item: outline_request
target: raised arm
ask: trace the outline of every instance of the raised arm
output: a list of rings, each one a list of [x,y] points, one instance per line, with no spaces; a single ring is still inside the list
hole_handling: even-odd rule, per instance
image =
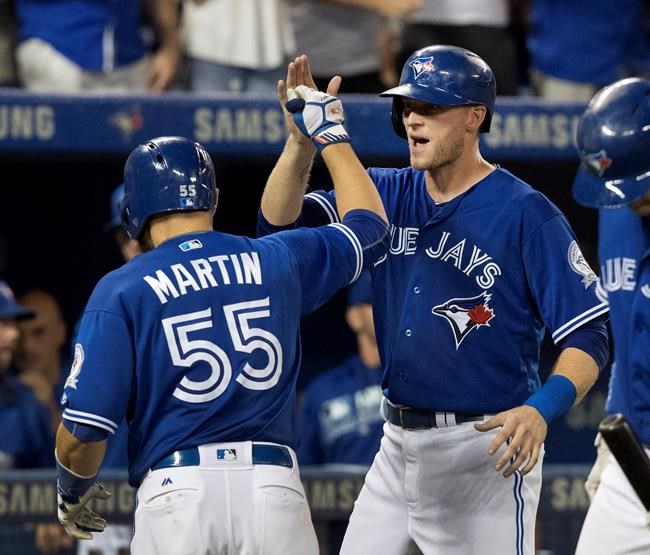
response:
[[[269,223],[278,226],[285,226],[294,222],[300,214],[303,201],[303,196],[307,188],[310,173],[316,150],[310,139],[298,129],[291,114],[285,108],[288,101],[287,90],[303,85],[316,88],[312,77],[307,56],[300,56],[288,64],[287,78],[278,82],[277,90],[279,101],[285,117],[288,135],[283,151],[269,177],[261,201],[261,210],[264,217]],[[330,82],[327,91],[332,96],[337,94],[342,79],[336,75]]]
[[[371,211],[385,222],[387,219],[382,202],[374,185],[352,148],[349,136],[344,126],[344,113],[341,101],[334,96],[317,91],[304,85],[300,85],[294,89],[288,89],[289,100],[286,106],[291,114],[298,129],[309,138],[320,152],[332,178],[337,198],[337,210],[342,221],[350,211],[358,209]]]

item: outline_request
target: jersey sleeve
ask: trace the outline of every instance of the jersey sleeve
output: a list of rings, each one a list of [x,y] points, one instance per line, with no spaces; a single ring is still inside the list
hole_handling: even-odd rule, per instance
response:
[[[87,310],[82,318],[75,346],[74,358],[69,376],[66,380],[62,402],[63,408],[63,418],[71,422],[95,426],[114,434],[125,415],[131,392],[134,369],[131,341],[127,323],[122,316],[105,310]]]
[[[298,219],[293,223],[286,226],[277,226],[270,223],[264,216],[261,210],[258,211],[257,230],[257,237],[263,237],[281,231],[289,230],[302,227],[317,227],[327,225],[331,223],[341,223],[337,210],[334,191],[329,192],[322,190],[306,193],[303,202],[302,210]]]
[[[336,223],[316,228],[304,228],[278,233],[267,239],[281,242],[289,250],[294,261],[293,271],[297,272],[300,281],[302,306],[301,315],[312,312],[333,296],[336,291],[354,281],[359,277],[365,266],[371,264],[383,254],[386,248],[387,227],[383,220],[371,212],[363,210],[356,210],[349,213],[345,223]]]
[[[573,331],[592,319],[608,311],[607,303],[602,301],[597,295],[596,286],[598,279],[583,256],[576,239],[566,219],[560,214],[556,214],[537,227],[525,241],[523,251],[526,278],[542,319],[552,335],[552,339],[556,344]]]

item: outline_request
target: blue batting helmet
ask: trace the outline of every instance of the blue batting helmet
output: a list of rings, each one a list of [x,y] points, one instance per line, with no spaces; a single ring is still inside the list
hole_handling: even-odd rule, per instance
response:
[[[611,208],[628,205],[643,196],[650,186],[650,81],[639,78],[626,78],[603,88],[593,97],[579,120],[577,132],[577,147],[581,162],[573,184],[573,196],[578,203],[593,208],[606,207]]]
[[[213,164],[209,155],[203,146],[187,138],[174,136],[155,138],[136,147],[129,156],[126,162],[124,172],[124,194],[121,213],[122,223],[129,235],[138,240],[151,216],[163,213],[179,211],[205,211],[213,209],[217,203],[217,191]]]
[[[384,92],[379,95],[394,97],[391,115],[393,127],[398,136],[406,139],[406,131],[402,120],[403,98],[408,98],[434,104],[448,106],[477,105],[485,106],[487,113],[480,132],[489,132],[496,98],[496,82],[493,72],[487,63],[475,53],[461,47],[446,45],[436,45],[423,48],[414,52],[405,63],[401,75],[399,85]]]

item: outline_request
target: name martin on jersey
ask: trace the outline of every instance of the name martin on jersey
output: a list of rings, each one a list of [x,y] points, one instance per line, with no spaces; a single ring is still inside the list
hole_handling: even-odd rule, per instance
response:
[[[239,253],[218,255],[202,258],[196,258],[183,263],[172,264],[168,269],[157,269],[153,275],[147,275],[142,278],[150,286],[162,304],[167,303],[170,298],[176,298],[193,291],[198,291],[223,285],[262,285],[262,271],[258,252],[243,252]]]

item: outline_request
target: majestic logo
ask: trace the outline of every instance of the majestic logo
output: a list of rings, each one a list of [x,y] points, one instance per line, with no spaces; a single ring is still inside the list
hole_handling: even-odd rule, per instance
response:
[[[77,388],[78,379],[77,378],[81,370],[84,360],[84,352],[83,348],[81,344],[77,343],[75,346],[74,355],[73,361],[71,366],[70,373],[64,385],[64,388],[69,387],[76,390]]]
[[[481,326],[489,326],[489,323],[495,316],[493,309],[488,304],[492,295],[484,290],[482,294],[469,298],[454,298],[432,308],[432,313],[446,319],[452,329],[455,339],[457,350],[466,336],[473,330]]]
[[[135,107],[128,110],[121,110],[113,114],[109,117],[109,121],[113,126],[118,128],[125,143],[130,142],[135,132],[141,129],[144,123],[144,119],[139,108]]]
[[[585,259],[576,241],[572,241],[569,246],[567,256],[570,267],[576,273],[582,276],[582,280],[585,290],[593,283],[599,280]]]
[[[596,175],[602,177],[607,169],[614,163],[607,155],[606,150],[602,149],[599,152],[587,154],[582,158],[590,170]]]
[[[228,449],[217,449],[217,460],[233,461],[237,459],[236,449],[232,449],[226,448]]]
[[[161,484],[161,488],[163,486],[172,485],[173,483],[173,482],[170,477],[165,477]]]
[[[432,72],[435,70],[435,66],[433,62],[433,57],[429,56],[431,57],[417,58],[408,64],[413,69],[415,78],[418,78],[422,73],[427,72]]]

